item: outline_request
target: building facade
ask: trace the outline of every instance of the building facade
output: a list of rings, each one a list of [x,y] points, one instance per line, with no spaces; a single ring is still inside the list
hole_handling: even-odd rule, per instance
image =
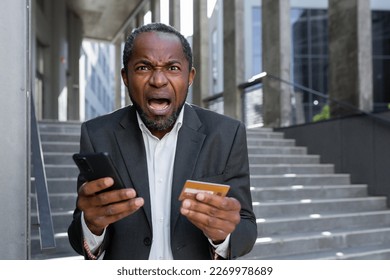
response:
[[[80,59],[80,121],[87,120],[109,112],[115,109],[114,66],[114,48],[112,44],[87,40],[83,40]]]
[[[328,95],[329,89],[329,47],[328,0],[313,1],[295,0],[290,2],[289,22],[290,34],[290,77],[289,82],[311,89],[323,95]],[[390,73],[390,26],[389,22],[390,12],[390,2],[382,0],[372,0],[370,4],[371,13],[372,63],[372,83],[373,87],[372,102],[372,112],[381,112],[389,109],[390,97],[390,85],[387,77]],[[262,59],[262,31],[263,27],[262,18],[262,0],[249,0],[244,2],[244,22],[242,27],[245,38],[242,43],[245,49],[244,57],[245,69],[243,83],[264,71],[269,72],[264,67]],[[223,4],[227,1],[217,0],[213,12],[210,18],[210,67],[209,94],[217,96],[224,91],[223,84],[223,53],[224,49],[222,37],[223,33]],[[328,99],[305,92],[301,88],[293,87],[290,91],[293,106],[292,119],[290,124],[309,121],[327,105]],[[247,90],[244,107],[244,119],[248,125],[263,125],[262,118],[263,92],[261,84]],[[210,108],[223,113],[222,97],[209,104]]]

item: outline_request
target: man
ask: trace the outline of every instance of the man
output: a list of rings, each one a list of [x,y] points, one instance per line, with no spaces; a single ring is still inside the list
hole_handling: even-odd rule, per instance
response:
[[[100,191],[113,185],[113,180],[109,177],[87,182],[79,175],[77,207],[68,232],[71,245],[79,253],[90,259],[235,259],[251,251],[257,235],[256,221],[252,209],[247,148],[245,128],[241,122],[186,103],[187,92],[195,76],[195,70],[192,66],[192,51],[186,39],[173,28],[159,23],[153,23],[135,30],[127,39],[124,50],[122,76],[133,105],[84,123],[81,129],[80,152],[85,153],[105,151],[110,154],[123,181],[128,188],[100,193]],[[226,197],[200,192],[193,198],[178,200],[182,187],[187,179],[231,185]]]

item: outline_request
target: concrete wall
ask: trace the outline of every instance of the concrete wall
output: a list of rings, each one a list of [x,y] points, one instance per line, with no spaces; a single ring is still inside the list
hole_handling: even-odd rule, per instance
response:
[[[286,138],[296,139],[297,145],[308,147],[308,154],[320,154],[322,163],[334,163],[336,173],[350,173],[352,183],[364,184],[368,184],[369,195],[385,195],[390,199],[390,113],[384,113],[377,116],[386,117],[389,121],[387,123],[373,119],[365,115],[354,116],[321,122],[276,129],[285,133]],[[390,200],[388,204],[390,207]]]
[[[1,235],[0,242],[0,259],[27,259],[29,252],[28,242],[29,234],[28,218],[29,186],[29,112],[29,62],[28,55],[30,50],[28,41],[29,19],[28,0],[8,0],[3,2],[0,11],[0,60],[3,67],[0,68],[0,103],[2,107],[0,111],[0,129],[1,133],[0,148],[0,177],[3,181],[0,185],[0,203],[1,207],[0,224]]]

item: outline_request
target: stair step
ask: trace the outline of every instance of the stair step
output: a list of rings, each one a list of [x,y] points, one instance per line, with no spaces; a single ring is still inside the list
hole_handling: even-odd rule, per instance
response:
[[[46,164],[46,168],[45,169],[47,178],[74,178],[78,176],[79,172],[77,166],[73,163],[74,164],[66,165],[64,164],[60,165]]]
[[[66,232],[72,220],[73,210],[68,210],[70,211],[62,211],[58,212],[54,211],[51,212],[52,215],[53,227],[55,233],[62,232]],[[32,213],[31,216],[31,223],[34,227],[38,225],[38,218],[36,213]],[[32,231],[32,236],[34,233],[34,231]]]
[[[79,122],[67,122],[47,121],[40,121],[39,124],[39,129],[40,133],[47,132],[70,133],[80,133],[81,123]]]
[[[390,253],[390,227],[380,228],[354,230],[343,230],[324,233],[307,233],[300,235],[287,235],[282,237],[262,238],[258,238],[254,247],[250,253],[244,258],[249,259],[253,258],[258,259],[304,259],[309,256],[310,259],[324,258],[326,256],[331,259],[336,259],[341,257],[348,258],[350,253],[360,253],[367,252],[367,250],[361,251],[363,243],[365,247],[370,246],[378,247],[376,246],[383,246],[382,248],[389,248]],[[331,256],[329,252],[334,252],[339,253]]]
[[[248,129],[247,134],[247,139],[255,138],[260,139],[284,139],[284,133],[279,132],[267,131],[249,131]]]
[[[274,132],[273,128],[267,127],[257,127],[255,128],[248,128],[247,131],[249,133],[254,133],[269,132]],[[282,133],[280,132],[275,132],[276,133]]]
[[[65,193],[59,193],[49,194],[49,198],[51,211],[58,212],[65,211],[69,212],[74,210],[76,206],[76,201],[77,197],[76,188],[73,188],[73,192]],[[31,195],[31,208],[34,214],[36,211],[36,195],[35,193]]]
[[[66,164],[64,165],[75,165],[74,160],[73,162],[72,155],[75,153],[73,152],[46,152],[43,154],[44,158],[44,163],[47,165]]]
[[[257,154],[248,154],[250,166],[252,164],[312,164],[318,164],[319,162],[320,157],[317,155],[291,155],[269,154],[265,155]]]
[[[307,215],[314,215],[313,217],[324,214],[360,212],[384,210],[386,209],[386,197],[365,197],[361,198],[354,198],[338,199],[320,200],[310,199],[298,201],[274,202],[254,202],[252,207],[257,218],[283,217],[287,217]]]
[[[73,249],[70,244],[68,239],[67,232],[60,232],[55,234],[56,248],[45,250],[41,252],[39,237],[38,235],[31,236],[31,259],[36,260],[43,260],[50,259],[65,258],[74,257],[78,259],[83,259],[82,256],[78,255]]]
[[[297,233],[312,232],[327,232],[340,229],[371,228],[390,227],[390,210],[384,210],[382,211],[359,212],[353,213],[343,213],[333,214],[315,215],[299,216],[287,218],[275,218],[257,219],[259,237],[266,237]]]
[[[47,132],[41,132],[40,134],[40,138],[42,142],[73,142],[79,144],[80,140],[80,133],[71,133]]]
[[[284,155],[303,155],[307,153],[307,148],[305,147],[294,147],[296,146],[290,147],[286,147],[280,146],[282,147],[268,146],[262,146],[258,147],[254,146],[248,146],[248,154],[251,155],[259,155],[257,154],[264,155],[269,155],[273,154]]]
[[[270,138],[264,139],[252,138],[248,138],[247,140],[248,146],[255,147],[260,147],[264,146],[268,147],[277,146],[293,147],[295,144],[295,140],[289,139],[268,139]]]
[[[350,175],[348,174],[287,174],[282,175],[251,175],[250,178],[252,186],[259,187],[287,186],[308,185],[329,185],[350,184]]]
[[[71,152],[76,153],[79,149],[79,143],[67,142],[42,142],[42,150],[44,153],[47,152]]]
[[[390,244],[379,244],[381,245],[362,246],[350,248],[344,248],[343,250],[339,250],[335,249],[322,252],[309,253],[305,254],[285,256],[277,259],[284,260],[282,259],[299,260],[310,260],[314,259],[321,260],[390,260]]]
[[[315,173],[325,174],[334,173],[334,166],[331,164],[250,164],[250,173],[258,175],[287,174],[317,174]]]
[[[76,191],[77,185],[77,178],[47,178],[47,182],[49,193],[71,193]]]
[[[330,185],[308,186],[270,187],[251,187],[252,199],[254,202],[267,201],[271,202],[274,201],[279,201],[309,199],[327,199],[338,198],[361,197],[367,196],[367,185],[357,184],[353,185]]]

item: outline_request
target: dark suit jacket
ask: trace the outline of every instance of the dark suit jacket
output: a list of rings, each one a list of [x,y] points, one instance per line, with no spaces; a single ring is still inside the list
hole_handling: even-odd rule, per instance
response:
[[[252,210],[252,204],[250,190],[249,168],[245,127],[241,122],[192,105],[185,104],[183,124],[178,136],[173,175],[171,215],[171,247],[174,259],[211,259],[209,242],[202,232],[180,214],[178,197],[186,180],[189,179],[227,184],[231,186],[228,195],[239,200],[241,204],[241,221],[231,236],[229,258],[234,259],[247,253],[251,250],[257,236],[256,220]],[[135,108],[130,106],[101,117],[83,123],[81,130],[80,152],[109,152],[126,186],[133,187],[139,196],[144,198],[145,203],[143,207],[133,214],[109,226],[102,246],[105,250],[105,259],[148,259],[151,246],[153,241],[146,155],[142,135],[138,125]],[[82,244],[82,233],[80,211],[76,209],[73,216],[73,220],[68,230],[69,239],[72,246],[78,253],[85,255]],[[84,181],[79,176],[78,188]]]

